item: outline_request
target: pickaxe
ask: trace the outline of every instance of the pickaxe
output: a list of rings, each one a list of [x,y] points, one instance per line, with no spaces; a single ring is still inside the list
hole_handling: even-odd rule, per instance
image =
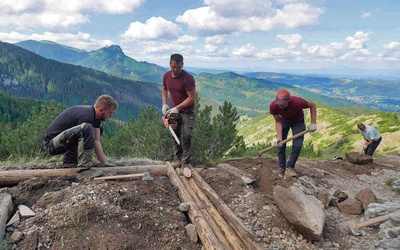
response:
[[[308,129],[307,129],[303,131],[282,141],[277,144],[275,144],[267,148],[262,150],[257,153],[260,158],[265,152],[270,151],[270,150],[275,148],[279,146],[277,145],[283,145],[285,143],[295,139],[311,131]]]
[[[353,221],[349,221],[348,224],[350,231],[355,235],[360,235],[361,233],[359,229],[365,227],[371,226],[375,224],[384,222],[390,219],[391,214],[392,215],[400,212],[400,210],[398,211],[381,216],[376,217],[360,223],[357,223]]]

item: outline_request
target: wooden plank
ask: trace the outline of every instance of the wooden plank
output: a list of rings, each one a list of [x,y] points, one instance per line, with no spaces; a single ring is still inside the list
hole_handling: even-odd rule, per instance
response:
[[[192,177],[196,183],[202,190],[213,204],[215,207],[224,218],[242,241],[247,248],[252,250],[255,249],[259,250],[263,249],[256,241],[253,236],[246,228],[243,223],[219,196],[200,175],[200,174],[195,171],[192,166]]]
[[[171,184],[178,189],[178,195],[182,202],[188,203],[190,206],[188,213],[188,215],[192,223],[196,226],[196,230],[201,241],[205,249],[216,250],[220,249],[224,249],[222,245],[219,242],[213,231],[211,230],[210,226],[205,219],[191,196],[185,188],[181,180],[176,172],[170,163],[167,163],[168,168],[167,171],[167,175],[169,176]]]

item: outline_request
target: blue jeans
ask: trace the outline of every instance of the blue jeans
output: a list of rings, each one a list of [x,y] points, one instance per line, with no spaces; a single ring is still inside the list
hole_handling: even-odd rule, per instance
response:
[[[286,163],[286,143],[281,146],[278,150],[279,167],[283,168],[290,167],[294,168],[297,160],[300,154],[304,139],[304,135],[297,138],[292,141],[292,151],[290,155],[289,161]],[[295,135],[305,130],[306,128],[306,124],[305,126],[304,120],[297,122],[290,122],[282,121],[281,119],[282,127],[282,140],[288,139],[287,138],[290,128],[292,131],[292,135]]]

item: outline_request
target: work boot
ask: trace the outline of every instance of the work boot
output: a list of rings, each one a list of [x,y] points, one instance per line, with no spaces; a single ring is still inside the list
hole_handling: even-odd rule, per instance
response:
[[[100,162],[96,160],[94,160],[90,161],[91,162],[84,164],[86,165],[79,165],[77,168],[77,173],[80,173],[87,170],[91,169],[93,167],[100,167]]]
[[[294,168],[290,167],[287,167],[289,168],[286,168],[285,175],[286,178],[295,177],[297,177],[297,174]]]
[[[287,169],[283,168],[280,168],[280,174],[282,177],[285,176],[285,170]]]
[[[172,163],[172,165],[174,169],[182,167],[181,166],[181,160],[177,159],[179,160],[174,160],[176,161]]]

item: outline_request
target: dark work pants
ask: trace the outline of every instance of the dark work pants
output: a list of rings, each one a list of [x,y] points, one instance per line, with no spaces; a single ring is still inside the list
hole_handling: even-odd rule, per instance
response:
[[[195,123],[195,115],[193,110],[189,110],[184,113],[180,113],[181,119],[178,124],[178,127],[174,131],[181,142],[181,145],[178,145],[173,137],[172,137],[174,145],[174,156],[175,160],[180,159],[183,164],[190,163],[191,159],[191,145],[192,135]]]
[[[379,145],[382,139],[382,137],[380,137],[380,138],[376,140],[370,145],[365,149],[364,150],[365,154],[368,155],[372,156],[374,153],[376,149]]]
[[[63,161],[65,163],[78,163],[78,150],[84,151],[85,150],[93,150],[94,144],[94,137],[93,128],[92,124],[87,123],[83,123],[79,125],[66,130],[62,132],[52,139],[46,144],[47,152],[51,155],[55,155],[64,154]]]
[[[292,141],[292,151],[290,155],[289,161],[286,163],[286,143],[281,146],[278,150],[278,154],[279,166],[282,168],[290,167],[294,168],[297,160],[300,154],[304,139],[304,136],[300,136]],[[281,120],[282,126],[282,140],[283,140],[287,139],[290,128],[292,131],[292,135],[295,135],[305,130],[306,128],[304,121],[294,122],[286,122]]]

